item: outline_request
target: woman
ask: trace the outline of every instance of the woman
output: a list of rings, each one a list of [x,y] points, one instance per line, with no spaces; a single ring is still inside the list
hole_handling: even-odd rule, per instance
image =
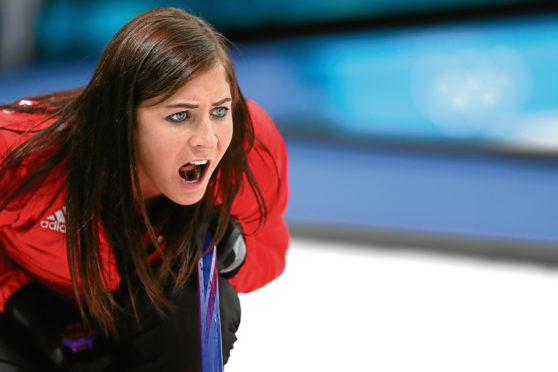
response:
[[[99,370],[199,370],[199,342],[195,266],[204,251],[206,237],[211,235],[218,248],[220,272],[229,279],[220,279],[224,360],[228,357],[241,314],[236,293],[255,290],[277,277],[283,271],[289,236],[283,217],[287,203],[287,160],[284,142],[270,119],[257,104],[242,97],[224,38],[201,19],[173,7],[146,12],[124,25],[107,46],[88,85],[82,89],[55,93],[3,106],[0,117],[0,309],[7,332],[0,332],[0,359],[18,371],[38,363],[44,371],[46,363],[71,368]],[[95,339],[93,348],[72,354],[58,345],[77,323],[83,335]],[[244,237],[246,254],[229,244],[233,236]]]

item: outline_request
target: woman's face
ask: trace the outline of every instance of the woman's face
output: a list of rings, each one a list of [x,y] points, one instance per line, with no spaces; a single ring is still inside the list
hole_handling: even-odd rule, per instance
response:
[[[232,99],[230,88],[224,68],[219,64],[200,73],[180,88],[170,98],[158,103],[158,97],[144,101],[136,109],[136,160],[140,186],[144,198],[149,199],[163,194],[175,203],[182,205],[196,204],[204,195],[210,178],[231,142],[233,127],[231,107]]]

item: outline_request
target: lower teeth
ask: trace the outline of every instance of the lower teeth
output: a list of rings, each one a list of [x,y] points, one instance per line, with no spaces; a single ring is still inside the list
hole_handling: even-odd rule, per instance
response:
[[[202,173],[202,169],[201,166],[197,165],[195,167],[190,170],[180,170],[180,174],[183,179],[188,183],[194,183],[198,182],[200,178]]]

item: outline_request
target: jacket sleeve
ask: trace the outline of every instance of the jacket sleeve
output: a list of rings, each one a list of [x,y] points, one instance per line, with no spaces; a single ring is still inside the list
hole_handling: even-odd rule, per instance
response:
[[[258,206],[256,198],[247,181],[243,181],[240,191],[232,206],[232,215],[239,221],[242,226],[247,249],[246,261],[236,276],[230,279],[231,284],[239,292],[249,292],[260,288],[280,275],[284,270],[287,251],[289,244],[289,233],[284,217],[287,208],[288,196],[288,161],[286,147],[282,137],[269,116],[254,101],[247,101],[256,137],[255,145],[248,155],[248,164],[254,175],[264,198],[268,213],[264,224],[260,226]]]
[[[31,277],[24,271],[18,268],[14,267],[5,254],[3,247],[0,246],[0,313],[4,311],[7,300],[17,291],[24,286],[32,281]]]
[[[4,232],[1,230],[8,229],[11,223],[17,216],[17,212],[6,210],[0,211],[0,312],[4,312],[5,304],[12,294],[31,281],[31,277],[24,271],[17,267],[11,262],[6,254],[1,237]],[[0,130],[0,162],[3,158],[3,154],[7,151],[8,146],[8,142],[2,132]]]

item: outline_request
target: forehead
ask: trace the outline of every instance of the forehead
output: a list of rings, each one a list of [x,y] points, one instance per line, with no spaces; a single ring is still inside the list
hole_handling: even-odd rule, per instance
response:
[[[227,73],[225,69],[220,63],[207,69],[200,71],[192,78],[180,87],[169,97],[163,100],[163,96],[154,97],[139,104],[140,107],[165,105],[182,102],[195,102],[207,100],[217,101],[231,96],[230,84]]]

